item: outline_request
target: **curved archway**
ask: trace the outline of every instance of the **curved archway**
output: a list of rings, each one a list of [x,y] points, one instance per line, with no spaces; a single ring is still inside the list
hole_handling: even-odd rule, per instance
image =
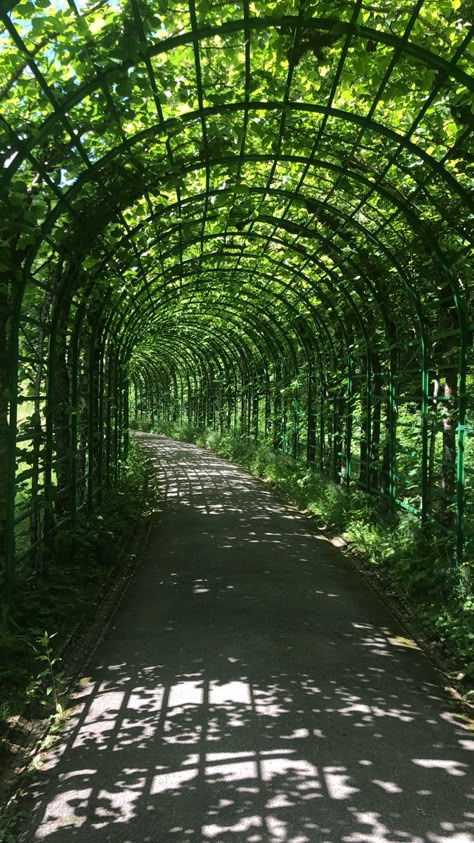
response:
[[[100,4],[57,1],[48,9],[21,2],[4,3],[0,39],[2,76],[0,130],[5,140],[1,174],[3,218],[0,251],[0,473],[8,480],[0,485],[0,563],[8,592],[16,563],[47,545],[58,524],[85,505],[92,511],[105,484],[113,483],[127,448],[130,391],[133,412],[191,417],[194,423],[239,427],[242,434],[265,437],[344,484],[359,487],[393,508],[405,508],[445,533],[461,561],[471,534],[470,349],[470,223],[473,208],[468,167],[473,81],[469,65],[470,23],[467,4],[413,3],[391,19],[377,7],[355,0],[328,17],[326,3],[271,3],[187,4],[177,10],[145,0]],[[30,543],[15,550],[20,525],[30,520]]]

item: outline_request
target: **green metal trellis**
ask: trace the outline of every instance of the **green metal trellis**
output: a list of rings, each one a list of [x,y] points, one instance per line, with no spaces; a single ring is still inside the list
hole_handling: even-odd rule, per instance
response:
[[[220,429],[236,429],[298,455],[348,487],[359,487],[392,509],[404,509],[416,515],[426,530],[440,530],[460,562],[471,540],[471,382],[468,252],[469,216],[474,207],[463,162],[469,139],[469,98],[474,88],[468,65],[473,30],[464,8],[448,14],[432,0],[419,0],[402,11],[390,29],[370,4],[354,0],[337,19],[322,0],[310,8],[285,1],[274,15],[253,13],[249,3],[189,5],[181,11],[161,11],[161,30],[154,29],[152,0],[129,0],[115,4],[103,19],[92,3],[68,1],[55,22],[43,9],[26,17],[19,2],[2,3],[0,49],[6,67],[0,121],[4,142],[2,184],[4,257],[0,259],[0,390],[0,455],[6,472],[0,497],[0,560],[6,604],[11,601],[14,575],[20,564],[44,567],[59,529],[100,505],[103,488],[116,482],[128,448],[129,404],[152,424],[162,415]],[[401,107],[396,95],[414,66],[417,77],[406,79]],[[358,90],[361,61],[371,70]],[[435,8],[437,25],[423,28]],[[124,27],[135,36],[123,45]]]

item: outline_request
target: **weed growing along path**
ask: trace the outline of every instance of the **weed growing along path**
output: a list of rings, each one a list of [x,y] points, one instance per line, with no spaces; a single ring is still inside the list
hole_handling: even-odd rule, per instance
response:
[[[193,446],[143,434],[139,437],[156,468],[161,497],[143,562],[77,696],[77,706],[56,749],[48,753],[31,789],[31,818],[15,839],[20,843],[38,840],[131,843],[399,843],[474,843],[474,810],[469,731],[456,717],[429,663],[393,620],[346,559],[319,534],[308,519],[280,503],[264,486],[222,459]]]

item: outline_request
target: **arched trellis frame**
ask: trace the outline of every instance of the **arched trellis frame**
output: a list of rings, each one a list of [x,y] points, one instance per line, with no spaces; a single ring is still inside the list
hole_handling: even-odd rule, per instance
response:
[[[223,411],[225,390],[212,390],[214,382],[230,385],[234,403],[245,407],[244,431],[259,435],[259,394],[264,383],[266,436],[271,402],[274,416],[290,405],[304,408],[305,457],[339,481],[355,482],[393,506],[408,509],[455,540],[457,560],[462,560],[470,530],[470,405],[469,224],[473,206],[467,169],[473,83],[469,74],[470,6],[423,0],[403,8],[388,27],[383,10],[357,0],[331,18],[323,0],[310,7],[292,2],[258,12],[246,2],[184,6],[169,12],[143,0],[101,6],[69,0],[51,14],[12,2],[3,3],[1,115],[3,232],[0,260],[0,476],[0,554],[7,602],[16,565],[27,559],[40,570],[48,560],[43,548],[59,525],[98,505],[104,484],[114,483],[126,451],[130,378],[141,387],[146,407],[182,402],[184,385],[202,407],[213,391],[211,422]],[[300,402],[289,399],[296,383]]]

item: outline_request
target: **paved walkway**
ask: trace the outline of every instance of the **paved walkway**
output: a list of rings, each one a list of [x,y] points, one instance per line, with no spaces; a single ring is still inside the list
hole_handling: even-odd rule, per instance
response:
[[[161,478],[162,512],[157,513],[142,565],[91,667],[91,676],[79,693],[77,716],[71,719],[58,749],[49,755],[35,783],[32,820],[17,841],[101,843],[371,843],[474,843],[474,801],[470,733],[457,724],[438,682],[423,654],[409,646],[398,626],[337,549],[330,545],[303,516],[281,505],[263,485],[226,462],[193,446],[149,436],[142,436]]]

